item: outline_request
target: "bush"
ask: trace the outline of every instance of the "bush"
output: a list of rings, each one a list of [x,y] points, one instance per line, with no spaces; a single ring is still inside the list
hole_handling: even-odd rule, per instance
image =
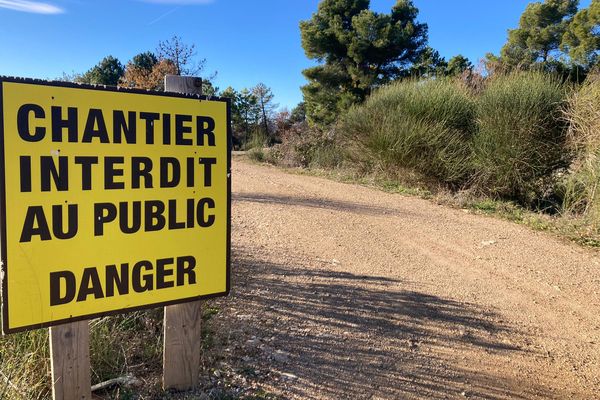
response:
[[[473,140],[473,165],[475,172],[473,183],[477,190],[493,197],[512,199],[529,205],[534,201],[544,196],[544,192],[552,185],[553,173],[566,166],[569,158],[565,151],[567,124],[561,116],[561,110],[565,103],[568,92],[567,87],[558,79],[542,73],[528,72],[517,72],[494,76],[479,97],[477,104],[478,131]]]
[[[244,147],[245,150],[258,149],[262,149],[268,146],[269,140],[266,134],[262,130],[258,129],[251,133],[250,138],[246,143]]]
[[[282,133],[282,143],[274,149],[272,158],[274,163],[289,167],[335,168],[341,165],[345,157],[344,153],[337,140],[333,132],[324,132],[316,128],[309,127],[306,122],[294,124],[289,130]]]
[[[571,96],[565,115],[570,124],[567,141],[568,149],[574,154],[574,160],[570,169],[570,174],[565,178],[563,207],[566,212],[579,214],[589,217],[596,226],[600,220],[600,195],[599,191],[600,181],[600,76],[588,78],[587,82],[579,90]]]
[[[408,80],[392,84],[377,91],[363,104],[352,108],[341,120],[339,127],[342,135],[347,139],[352,156],[358,160],[366,163],[374,162],[376,167],[393,173],[401,169],[408,169],[450,184],[461,184],[468,175],[470,154],[468,143],[475,131],[475,103],[468,89],[457,80],[441,79],[424,81]]]

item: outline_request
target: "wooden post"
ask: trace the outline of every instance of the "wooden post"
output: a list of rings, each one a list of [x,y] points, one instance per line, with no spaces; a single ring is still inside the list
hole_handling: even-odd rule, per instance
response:
[[[89,348],[89,321],[81,321],[52,327],[49,329],[53,400],[91,400],[91,382]]]
[[[191,389],[198,385],[200,372],[202,338],[201,333],[202,301],[196,301],[177,305],[164,307],[163,383],[163,389],[173,389],[181,391]],[[170,92],[193,94],[202,94],[202,80],[199,78],[168,75],[165,78],[165,91]]]

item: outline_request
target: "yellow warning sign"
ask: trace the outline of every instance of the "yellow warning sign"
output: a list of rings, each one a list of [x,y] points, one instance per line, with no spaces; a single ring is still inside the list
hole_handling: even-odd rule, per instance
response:
[[[8,333],[102,315],[228,294],[229,289],[230,211],[230,159],[229,102],[224,99],[140,91],[100,88],[3,78],[0,82],[1,190],[2,301],[3,331]]]

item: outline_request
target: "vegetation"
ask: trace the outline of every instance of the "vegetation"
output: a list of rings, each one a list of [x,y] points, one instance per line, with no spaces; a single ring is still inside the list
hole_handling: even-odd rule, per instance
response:
[[[163,309],[154,309],[110,317],[99,318],[90,321],[90,356],[92,385],[119,377],[132,376],[142,380],[144,384],[135,386],[135,396],[130,393],[133,389],[118,386],[95,394],[107,399],[146,398],[171,398],[162,390],[160,376],[162,371],[163,339]],[[51,377],[48,328],[0,337],[0,399],[51,399]],[[227,338],[215,338],[214,327],[208,322],[220,310],[209,303],[205,303],[202,316],[202,350],[206,359],[217,358],[223,350],[221,341]],[[202,373],[206,375],[210,374],[211,363],[207,362]]]
[[[498,75],[489,80],[484,91],[478,96],[477,107],[478,130],[473,139],[473,184],[479,191],[496,198],[512,199],[525,204],[530,204],[545,197],[545,191],[551,188],[551,181],[554,172],[565,168],[568,164],[568,154],[565,150],[566,126],[561,114],[567,97],[567,89],[558,78],[535,72],[517,72],[506,75]]]
[[[600,79],[589,79],[578,92],[574,93],[570,99],[568,108],[566,112],[566,117],[570,124],[567,143],[567,147],[573,155],[573,162],[570,169],[570,173],[564,178],[563,188],[564,192],[563,196],[564,200],[563,208],[569,215],[579,215],[583,217],[592,230],[598,230],[600,226],[600,195],[599,191],[600,181]]]
[[[80,83],[130,87],[152,90],[164,90],[164,75],[201,75],[204,70],[206,59],[197,59],[194,45],[186,45],[180,37],[174,35],[171,39],[159,42],[156,52],[147,51],[136,55],[125,66],[116,58],[112,56],[107,56],[85,73],[72,76],[64,75],[63,79],[72,80]],[[217,94],[218,88],[213,87],[211,82],[217,74],[213,73],[210,77],[203,77],[203,95],[212,96]]]
[[[570,22],[577,10],[578,0],[545,0],[547,1],[530,3],[521,17],[518,28],[509,30],[508,39],[501,52],[502,61],[511,66],[523,65],[530,66],[537,62],[545,63],[555,56],[555,53],[559,50],[562,38],[566,31]]]
[[[124,67],[118,59],[109,55],[101,60],[98,64],[80,76],[75,77],[75,81],[80,83],[109,85],[116,86],[124,73]]]
[[[307,117],[310,122],[323,126],[332,123],[339,114],[348,109],[351,105],[364,100],[374,87],[387,82],[401,75],[417,58],[423,50],[427,40],[427,25],[415,21],[418,11],[410,0],[398,0],[389,14],[381,14],[369,10],[369,0],[323,0],[310,20],[301,22],[300,27],[303,47],[308,57],[323,63],[303,71],[309,83],[302,88],[306,105]]]
[[[220,95],[231,99],[232,103],[232,125],[234,146],[239,149],[249,149],[271,145],[278,141],[277,130],[275,123],[276,114],[274,109],[278,106],[273,102],[274,97],[272,90],[263,83],[259,83],[254,87],[250,89],[244,88],[240,92],[231,87],[226,88]]]
[[[561,45],[561,49],[566,52],[573,61],[578,64],[590,67],[598,64],[598,49],[600,49],[600,35],[598,31],[598,26],[600,26],[600,0],[592,0],[590,7],[579,10],[567,28],[562,38]]]
[[[534,69],[557,73],[563,77],[579,83],[585,79],[586,74],[598,65],[598,56],[600,49],[600,35],[598,28],[600,21],[600,0],[593,0],[588,8],[583,8],[578,11],[579,0],[546,0],[542,2],[533,2],[529,4],[520,19],[519,26],[509,31],[507,43],[503,47],[499,57],[492,54],[487,54],[487,69],[492,72],[499,70],[508,71],[515,69]]]
[[[465,180],[469,171],[469,142],[475,131],[475,104],[466,87],[456,80],[440,79],[427,81],[407,80],[395,83],[379,90],[362,105],[354,107],[342,118],[339,129],[351,148],[352,157],[360,162],[384,171],[391,171],[399,169],[410,169],[423,175],[433,177],[449,184],[459,184]]]

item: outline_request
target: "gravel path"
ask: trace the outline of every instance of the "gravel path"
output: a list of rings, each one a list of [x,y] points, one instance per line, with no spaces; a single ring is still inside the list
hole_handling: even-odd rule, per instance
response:
[[[226,363],[233,363],[270,392],[292,399],[599,399],[600,391],[600,254],[512,223],[441,206],[425,200],[386,193],[360,186],[338,183],[319,178],[288,174],[274,168],[236,160],[233,165],[233,289],[231,298],[219,301],[223,308],[221,319],[228,329]]]

